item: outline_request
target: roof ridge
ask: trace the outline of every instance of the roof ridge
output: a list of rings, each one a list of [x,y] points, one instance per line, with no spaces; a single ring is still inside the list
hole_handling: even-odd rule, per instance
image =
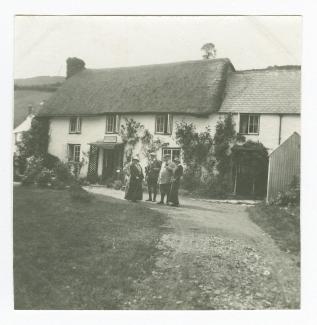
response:
[[[207,59],[191,60],[182,61],[170,62],[161,63],[147,64],[142,65],[124,66],[115,67],[97,68],[87,68],[82,71],[100,71],[122,69],[133,69],[149,67],[153,67],[173,65],[173,66],[178,65],[189,63],[200,63],[204,62],[209,63],[215,62],[220,63],[218,62],[228,63],[232,64],[229,58],[215,58],[217,59],[205,60]]]
[[[301,70],[301,65],[285,65],[283,66],[272,66],[264,68],[254,69],[240,70],[236,70],[235,73],[241,73],[239,74],[258,72],[267,72],[286,71],[296,71]]]

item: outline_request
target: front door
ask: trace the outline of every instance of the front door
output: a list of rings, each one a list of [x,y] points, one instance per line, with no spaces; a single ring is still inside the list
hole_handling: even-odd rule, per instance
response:
[[[109,179],[111,178],[116,179],[118,175],[117,174],[117,170],[122,169],[123,159],[123,147],[119,145],[112,149],[103,149],[103,163],[102,178],[104,181]]]
[[[114,176],[115,174],[115,163],[116,159],[115,150],[113,149],[104,149],[103,152],[103,165],[102,176],[103,180],[106,180]]]

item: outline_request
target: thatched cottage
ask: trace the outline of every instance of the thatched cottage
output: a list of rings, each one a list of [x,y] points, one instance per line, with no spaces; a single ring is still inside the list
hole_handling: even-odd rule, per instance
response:
[[[182,121],[193,122],[198,130],[203,130],[209,125],[213,133],[220,117],[229,112],[233,113],[237,131],[246,136],[246,138],[261,142],[271,151],[295,131],[300,133],[300,67],[276,67],[260,70],[236,71],[229,59],[215,59],[133,67],[106,69],[82,69],[67,80],[46,103],[39,115],[50,119],[50,139],[48,151],[62,160],[80,161],[83,156],[88,157],[87,164],[82,167],[80,175],[95,174],[105,179],[114,175],[124,164],[124,146],[120,134],[120,128],[126,118],[132,118],[143,125],[155,138],[159,138],[164,145],[158,152],[159,159],[163,153],[169,153],[173,156],[180,155],[181,151],[175,140],[176,123]],[[133,150],[142,157],[142,151],[138,145]]]

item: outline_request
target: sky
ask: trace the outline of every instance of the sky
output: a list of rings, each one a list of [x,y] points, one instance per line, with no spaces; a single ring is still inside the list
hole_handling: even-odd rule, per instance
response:
[[[58,75],[65,76],[66,66],[66,58],[71,57],[78,57],[84,60],[87,68],[105,68],[154,64],[192,60],[198,60],[202,58],[201,46],[206,43],[214,43],[217,50],[217,58],[229,58],[237,70],[260,68],[275,65],[301,65],[301,52],[302,22],[300,16],[193,16],[181,17],[126,16],[15,16],[15,38],[14,45],[15,61],[14,72],[15,78],[23,78],[49,75],[54,76]]]

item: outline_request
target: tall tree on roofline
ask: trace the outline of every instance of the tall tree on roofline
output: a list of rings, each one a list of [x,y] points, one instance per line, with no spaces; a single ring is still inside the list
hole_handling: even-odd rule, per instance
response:
[[[208,60],[209,59],[215,59],[216,57],[216,49],[214,44],[212,43],[207,43],[202,46],[201,51],[204,51],[203,58]]]

